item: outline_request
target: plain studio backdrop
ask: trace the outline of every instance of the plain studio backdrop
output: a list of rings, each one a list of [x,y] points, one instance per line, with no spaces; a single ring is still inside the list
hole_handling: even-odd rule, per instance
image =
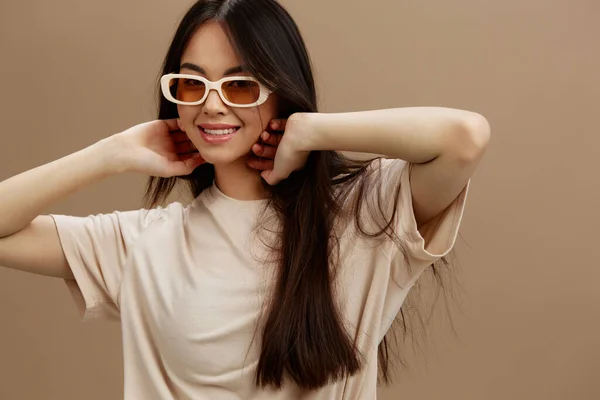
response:
[[[470,109],[484,114],[491,123],[493,134],[489,150],[474,178],[456,251],[460,264],[460,310],[452,313],[456,334],[436,316],[427,343],[392,387],[380,389],[381,399],[503,400],[508,399],[600,399],[600,270],[596,257],[600,213],[598,108],[600,104],[599,3],[591,0],[421,1],[395,0],[284,0],[285,5],[301,27],[313,60],[319,89],[321,112],[342,112],[419,105],[435,105]],[[106,136],[155,117],[156,81],[163,57],[178,22],[193,1],[176,0],[32,1],[0,0],[0,180],[75,151]],[[104,322],[81,323],[64,282],[0,268],[0,399],[117,399],[122,397],[122,357],[119,324]],[[125,174],[85,189],[47,211],[79,215],[140,207],[145,178]]]

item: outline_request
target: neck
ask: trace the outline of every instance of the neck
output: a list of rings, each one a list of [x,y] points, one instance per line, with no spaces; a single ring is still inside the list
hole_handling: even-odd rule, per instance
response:
[[[215,182],[220,191],[232,198],[240,200],[257,200],[267,198],[267,194],[261,181],[260,172],[247,166],[245,157],[232,163],[215,165]]]

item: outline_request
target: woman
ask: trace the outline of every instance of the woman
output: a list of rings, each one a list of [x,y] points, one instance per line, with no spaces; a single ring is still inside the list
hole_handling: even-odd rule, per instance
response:
[[[274,0],[201,0],[193,5],[181,22],[164,61],[159,119],[132,127],[70,155],[0,183],[0,265],[65,279],[84,317],[116,316],[122,321],[126,399],[373,399],[376,395],[378,361],[386,372],[387,352],[377,353],[408,292],[424,270],[451,251],[462,216],[469,180],[488,144],[490,132],[486,119],[476,113],[445,108],[423,107],[331,114],[318,113],[311,66],[301,35],[288,13]],[[188,206],[175,202],[163,207],[82,217],[42,214],[47,207],[84,186],[108,176],[133,171],[151,176],[146,197],[152,207],[165,198],[178,180],[186,180],[195,199]],[[342,157],[342,151],[381,154],[386,157],[358,163]],[[369,77],[356,77],[369,85]]]

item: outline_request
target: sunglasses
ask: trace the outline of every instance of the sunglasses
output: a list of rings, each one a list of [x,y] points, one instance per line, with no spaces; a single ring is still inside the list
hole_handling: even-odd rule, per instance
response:
[[[174,103],[182,105],[200,105],[206,100],[211,90],[216,90],[224,103],[232,107],[253,107],[264,103],[272,92],[272,91],[263,86],[259,81],[252,77],[244,76],[222,78],[218,81],[214,82],[197,75],[172,73],[164,75],[160,78],[161,89],[163,94],[166,99]]]

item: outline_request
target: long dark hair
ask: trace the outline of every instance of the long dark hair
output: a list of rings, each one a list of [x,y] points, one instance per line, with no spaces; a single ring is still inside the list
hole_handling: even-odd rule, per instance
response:
[[[271,248],[278,256],[279,267],[273,291],[269,299],[256,378],[256,385],[282,387],[284,372],[301,388],[316,389],[360,370],[363,362],[362,356],[344,327],[335,305],[332,283],[335,271],[337,239],[334,224],[344,211],[342,203],[352,188],[358,192],[357,200],[349,214],[359,215],[365,193],[376,190],[377,180],[370,179],[369,160],[360,162],[348,159],[335,151],[311,152],[304,169],[293,173],[288,179],[270,188],[269,206],[275,210],[280,222],[279,242]],[[277,95],[279,101],[278,116],[284,119],[297,112],[317,112],[317,96],[309,57],[302,37],[294,21],[285,9],[274,0],[200,0],[194,4],[183,18],[175,34],[163,64],[162,74],[177,72],[185,48],[192,36],[202,24],[211,21],[220,23],[247,69]],[[148,183],[145,198],[152,207],[165,200],[178,181],[186,181],[194,198],[214,183],[214,165],[204,163],[188,176],[168,179],[152,177]],[[380,229],[375,232],[366,232],[357,218],[357,226],[362,234],[372,237],[386,235],[398,242],[392,227],[395,212],[386,216],[381,209]],[[388,382],[390,356],[387,338],[379,346],[379,366],[383,379]],[[178,118],[177,107],[159,94],[159,119]],[[404,313],[400,311],[400,322],[404,327]],[[399,185],[395,194],[397,202],[399,194]]]

